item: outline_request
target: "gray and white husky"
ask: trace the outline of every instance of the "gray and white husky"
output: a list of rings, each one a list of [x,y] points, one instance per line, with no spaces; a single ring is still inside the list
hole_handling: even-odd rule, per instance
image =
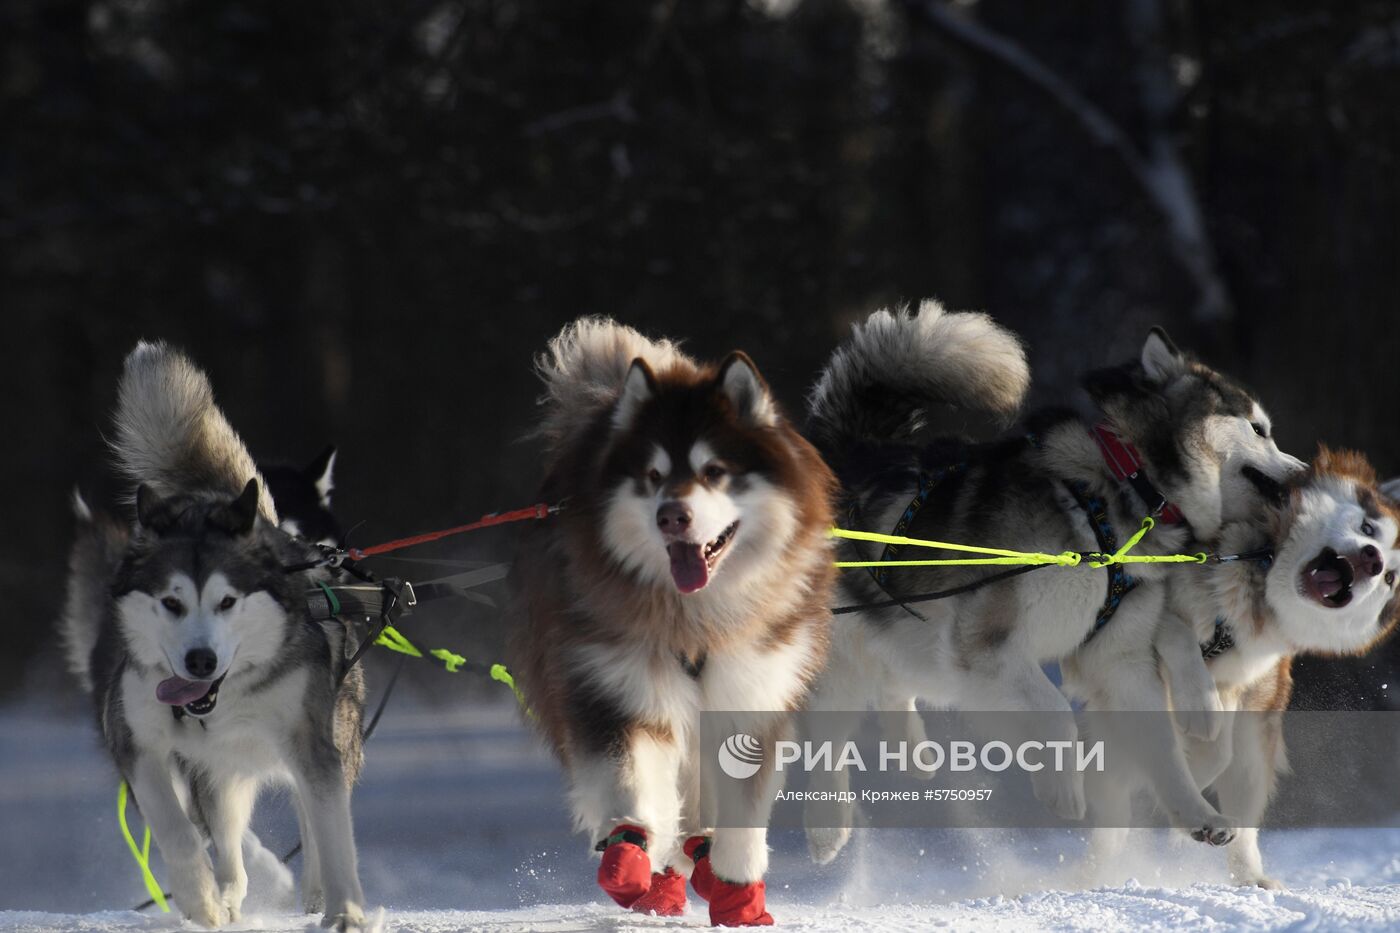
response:
[[[1017,411],[1030,381],[1026,358],[1018,339],[982,314],[951,313],[929,300],[916,313],[880,311],[870,316],[834,354],[810,396],[809,434],[839,475],[848,527],[1015,550],[1099,552],[1117,550],[1148,515],[1169,502],[1180,521],[1159,521],[1134,553],[1170,554],[1263,506],[1263,496],[1302,465],[1273,442],[1268,417],[1254,397],[1225,377],[1178,351],[1159,328],[1149,334],[1138,360],[1087,375],[1084,386],[1103,414],[1098,433],[1071,411],[1039,412],[1016,436],[988,443],[916,438],[931,413],[948,406],[1008,417]],[[948,599],[870,610],[846,617],[834,627],[831,660],[812,697],[813,710],[913,709],[914,700],[974,711],[1029,713],[1026,736],[997,736],[1007,740],[1075,740],[1076,727],[1067,698],[1041,668],[1060,660],[1068,688],[1092,710],[1166,710],[1170,706],[1152,649],[1167,597],[1161,565],[1133,565],[1129,574],[1082,565],[1019,576]],[[1196,790],[1169,720],[1160,716],[1160,736],[1131,736],[1150,755],[1141,765],[1174,823],[1217,845],[1229,841],[1234,829]],[[868,604],[957,587],[990,574],[989,567],[846,570],[839,582],[840,604]],[[1086,813],[1081,775],[1046,768],[1032,775],[1036,795],[1059,815],[1077,819]],[[832,860],[849,837],[849,818],[840,827],[808,826],[809,848],[818,862]],[[1138,459],[1135,482],[1121,481],[1103,447],[1105,434]],[[872,561],[892,557],[882,545],[846,541],[841,559]],[[905,551],[900,558],[948,558],[946,553]],[[844,771],[817,774],[841,791]],[[1210,707],[1198,697],[1190,708]]]
[[[80,528],[71,556],[67,598],[62,624],[70,666],[92,692],[100,731],[122,777],[129,783],[168,868],[174,901],[187,918],[211,928],[238,919],[248,886],[243,849],[257,792],[268,783],[289,783],[294,788],[304,849],[303,898],[307,911],[324,910],[326,925],[348,930],[364,923],[350,813],[350,789],[362,765],[361,731],[364,685],[359,667],[347,671],[344,627],[310,621],[304,595],[311,575],[282,569],[313,557],[311,547],[279,529],[275,507],[249,453],[216,405],[206,376],[185,357],[161,344],[141,344],[128,356],[120,386],[114,449],[120,470],[136,485],[134,526],[127,528],[79,508]]]

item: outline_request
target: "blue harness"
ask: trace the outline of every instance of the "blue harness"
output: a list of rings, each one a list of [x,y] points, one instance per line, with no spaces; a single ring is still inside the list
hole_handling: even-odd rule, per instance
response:
[[[1109,554],[1116,552],[1119,544],[1109,517],[1106,503],[1099,497],[1090,494],[1086,485],[1082,482],[1072,481],[1065,484],[1080,508],[1084,511],[1095,536],[1100,551]],[[1096,614],[1093,627],[1081,644],[1087,644],[1109,623],[1121,604],[1124,597],[1138,585],[1138,581],[1125,571],[1122,564],[1112,564],[1107,567],[1107,591],[1104,603]]]
[[[1200,648],[1203,659],[1208,661],[1227,653],[1235,646],[1235,642],[1232,629],[1223,617],[1216,617],[1212,640],[1208,642],[1201,644]]]
[[[1119,546],[1104,500],[1089,493],[1087,485],[1074,481],[1064,484],[1088,520],[1101,553],[1115,553]],[[1125,596],[1137,586],[1139,581],[1127,573],[1120,563],[1107,566],[1107,590],[1104,603],[1096,613],[1093,626],[1080,645],[1088,644],[1111,620],[1119,608]],[[914,520],[927,503],[934,490],[947,478],[965,469],[966,463],[941,467],[933,471],[920,471],[916,493],[890,533],[895,536],[906,536]],[[889,567],[868,567],[868,571],[878,587],[888,592]],[[904,546],[891,543],[884,547],[880,560],[884,562],[894,560]],[[856,504],[852,502],[849,515],[853,526],[859,527]],[[1032,444],[1039,446],[1036,438],[1028,437]]]
[[[891,532],[895,536],[905,536],[917,515],[926,503],[932,491],[949,476],[964,469],[965,464],[957,464],[938,468],[934,472],[919,471],[917,492],[904,511]],[[886,588],[889,571],[889,567],[872,567],[867,568],[875,582],[882,590]],[[880,561],[893,561],[904,545],[890,543],[885,545]]]

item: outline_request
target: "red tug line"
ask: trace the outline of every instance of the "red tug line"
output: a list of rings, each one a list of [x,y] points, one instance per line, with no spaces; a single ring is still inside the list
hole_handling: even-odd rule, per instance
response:
[[[352,560],[359,560],[475,530],[498,525],[530,520],[543,520],[559,510],[560,506],[552,506],[546,503],[538,503],[528,507],[500,513],[489,513],[474,522],[441,530],[393,540],[362,549],[349,547],[346,552]]]

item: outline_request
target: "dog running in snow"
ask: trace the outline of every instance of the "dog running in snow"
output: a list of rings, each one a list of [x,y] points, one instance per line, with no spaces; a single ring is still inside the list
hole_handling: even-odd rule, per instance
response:
[[[667,341],[651,341],[612,321],[585,318],[563,329],[536,363],[545,387],[540,435],[547,451],[542,497],[565,505],[560,515],[525,532],[511,576],[522,688],[567,773],[574,821],[602,853],[597,882],[616,903],[636,911],[675,916],[684,910],[687,876],[717,925],[769,924],[763,880],[768,861],[765,828],[717,828],[701,797],[707,781],[723,780],[713,755],[697,755],[699,717],[703,711],[725,711],[735,732],[757,737],[769,752],[759,775],[746,783],[744,827],[765,827],[779,780],[770,753],[825,659],[834,556],[828,537],[833,479],[815,450],[790,426],[749,357],[736,351],[717,366],[698,364]]]
[[[304,850],[302,900],[308,912],[323,911],[325,925],[355,930],[365,923],[350,815],[350,789],[362,765],[361,728],[365,684],[359,666],[347,670],[344,626],[310,621],[305,593],[324,572],[287,573],[282,568],[315,558],[312,547],[278,528],[276,508],[247,450],[216,405],[206,376],[185,357],[161,344],[141,344],[127,358],[119,390],[114,448],[118,466],[135,488],[135,522],[129,529],[79,508],[80,526],[72,554],[62,627],[71,668],[92,692],[100,732],[121,776],[129,783],[168,868],[173,898],[186,918],[212,928],[237,920],[248,888],[243,846],[265,852],[248,828],[257,792],[269,783],[289,783],[294,790]]]
[[[1020,341],[983,314],[950,313],[928,300],[916,311],[876,312],[836,351],[810,395],[807,433],[839,475],[847,527],[1017,550],[1114,552],[1150,513],[1160,517],[1135,554],[1179,553],[1193,534],[1210,539],[1224,522],[1248,518],[1301,463],[1278,450],[1259,401],[1224,376],[1182,354],[1158,328],[1149,333],[1138,360],[1089,374],[1083,384],[1102,414],[1096,425],[1067,410],[1039,412],[1015,436],[988,443],[919,438],[928,413],[950,406],[1006,419],[1018,412],[1030,375]],[[813,710],[914,709],[915,700],[972,711],[1038,713],[1024,735],[997,736],[1008,741],[1073,741],[1078,733],[1067,697],[1042,671],[1042,663],[1060,661],[1068,689],[1093,710],[1167,710],[1168,701],[1152,649],[1166,597],[1161,564],[1097,569],[1084,565],[1020,576],[941,601],[864,611],[836,626],[830,663],[812,694]],[[1143,770],[1173,776],[1152,785],[1174,823],[1222,845],[1234,829],[1196,789],[1170,723],[1163,716],[1159,735],[1131,737],[1150,753]],[[838,581],[842,604],[869,604],[969,584],[989,574],[986,568],[923,568],[846,571]],[[1046,768],[1031,776],[1037,797],[1066,819],[1086,815],[1082,774]],[[832,860],[850,837],[850,808],[830,827],[830,807],[808,805],[808,846],[818,863]],[[842,559],[890,560],[890,548],[847,540]],[[846,790],[845,771],[814,773],[814,790]],[[1136,471],[1121,469],[1113,456],[1140,458]],[[900,553],[910,559],[944,554]]]
[[[1203,661],[1224,710],[1266,714],[1223,717],[1217,737],[1181,735],[1198,787],[1213,787],[1222,810],[1242,826],[1226,851],[1230,874],[1235,883],[1272,888],[1280,886],[1264,872],[1257,830],[1286,761],[1281,719],[1291,696],[1290,660],[1299,654],[1362,655],[1393,631],[1400,614],[1396,585],[1400,559],[1400,505],[1378,488],[1376,473],[1362,455],[1322,448],[1308,473],[1287,485],[1280,505],[1223,525],[1214,545],[1218,553],[1270,553],[1271,560],[1225,563],[1203,568],[1204,582],[1171,587],[1170,612],[1180,622],[1162,627],[1157,649],[1172,685],[1192,682]],[[1134,785],[1121,782],[1100,787],[1105,806],[1126,809]],[[1121,847],[1122,831],[1098,830],[1093,847],[1098,857],[1110,856]],[[1183,650],[1173,631],[1179,627],[1190,633]]]

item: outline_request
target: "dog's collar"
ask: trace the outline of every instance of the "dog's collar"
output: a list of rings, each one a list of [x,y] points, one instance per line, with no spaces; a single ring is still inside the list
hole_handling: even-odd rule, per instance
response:
[[[1150,480],[1143,466],[1142,458],[1134,445],[1120,436],[1108,422],[1099,422],[1090,428],[1090,433],[1096,442],[1104,461],[1118,481],[1129,483],[1147,507],[1150,514],[1163,524],[1180,524],[1183,520],[1182,513],[1175,505],[1171,504]]]
[[[1213,636],[1210,641],[1201,644],[1200,648],[1203,659],[1208,661],[1223,655],[1235,647],[1235,641],[1232,629],[1223,617],[1216,617]]]

